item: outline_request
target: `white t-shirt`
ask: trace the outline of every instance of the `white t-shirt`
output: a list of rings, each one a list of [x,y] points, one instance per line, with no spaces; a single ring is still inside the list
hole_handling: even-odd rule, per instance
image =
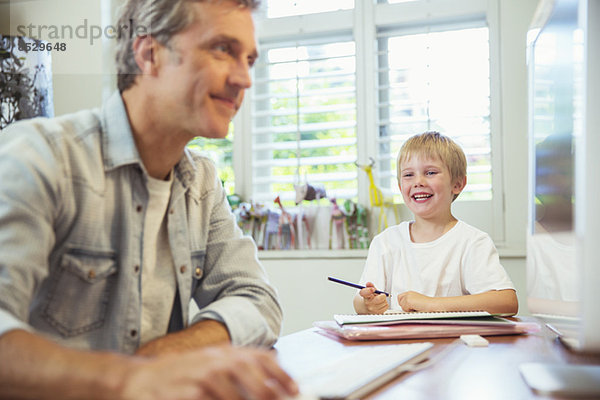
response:
[[[144,223],[143,242],[142,289],[141,344],[166,334],[176,292],[176,280],[173,259],[168,240],[167,223],[166,213],[170,198],[173,179],[172,174],[168,181],[160,180],[148,177],[147,186],[149,197]]]
[[[423,243],[415,243],[411,241],[409,232],[410,222],[406,221],[389,228],[376,236],[370,245],[365,267],[359,283],[373,282],[377,289],[390,293],[390,309],[401,309],[397,301],[397,295],[410,290],[429,296],[438,297],[446,297],[480,293],[492,290],[514,289],[514,285],[500,263],[498,253],[489,235],[461,221],[439,238],[431,242]]]

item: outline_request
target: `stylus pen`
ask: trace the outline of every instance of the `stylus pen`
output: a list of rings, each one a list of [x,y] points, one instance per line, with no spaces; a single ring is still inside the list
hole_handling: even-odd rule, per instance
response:
[[[339,279],[332,277],[328,277],[328,280],[345,285],[356,288],[361,289],[365,288],[365,286],[349,282]],[[389,297],[389,293],[383,291],[377,290],[375,290],[375,293],[380,294],[384,294]]]

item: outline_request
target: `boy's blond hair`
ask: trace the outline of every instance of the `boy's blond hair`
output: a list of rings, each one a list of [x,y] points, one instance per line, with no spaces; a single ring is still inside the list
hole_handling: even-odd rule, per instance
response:
[[[447,167],[451,175],[451,182],[453,183],[463,179],[466,175],[466,169],[467,165],[465,153],[458,144],[450,138],[435,131],[430,131],[410,137],[402,146],[397,157],[397,175],[399,183],[401,176],[401,164],[405,161],[413,156],[424,156],[428,158],[437,158]],[[459,195],[456,193],[453,200]]]

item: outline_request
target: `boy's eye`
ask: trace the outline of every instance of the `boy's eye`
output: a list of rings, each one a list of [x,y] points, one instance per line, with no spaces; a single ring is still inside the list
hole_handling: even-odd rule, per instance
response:
[[[410,177],[414,175],[411,173],[405,173],[401,176],[406,177]]]
[[[426,174],[427,175],[431,176],[437,174],[437,171],[427,171]]]

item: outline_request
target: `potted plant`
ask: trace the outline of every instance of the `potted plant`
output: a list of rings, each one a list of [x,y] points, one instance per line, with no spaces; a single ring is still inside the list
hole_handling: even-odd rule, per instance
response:
[[[21,36],[10,36],[0,35],[0,129],[17,120],[41,116],[53,117],[51,62],[51,55],[49,50],[38,51],[41,41]]]

